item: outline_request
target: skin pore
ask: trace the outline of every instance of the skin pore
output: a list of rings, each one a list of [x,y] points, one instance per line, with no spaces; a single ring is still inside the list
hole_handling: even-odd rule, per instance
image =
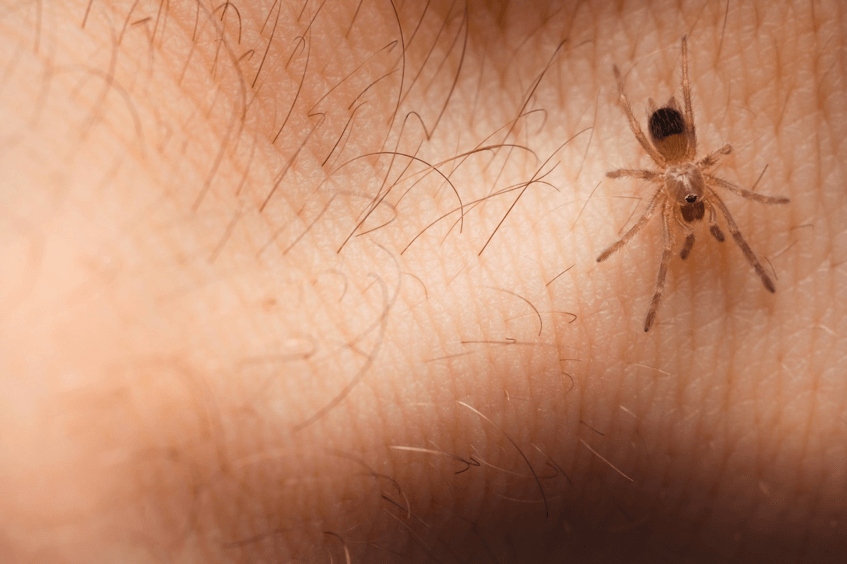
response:
[[[0,562],[374,562],[842,561],[847,550],[847,315],[845,48],[839,2],[780,3],[299,1],[120,1],[8,2],[0,19],[0,194],[0,378]],[[656,324],[646,335],[642,328],[662,249],[660,217],[613,257],[598,265],[594,259],[638,216],[653,188],[642,181],[606,179],[608,169],[650,166],[617,105],[612,65],[618,64],[642,128],[651,96],[659,106],[680,92],[680,38],[687,33],[699,154],[734,144],[717,174],[739,185],[760,193],[790,197],[787,206],[766,206],[721,193],[749,243],[775,278],[776,294],[767,292],[732,241],[718,244],[701,223],[688,261],[674,257]]]

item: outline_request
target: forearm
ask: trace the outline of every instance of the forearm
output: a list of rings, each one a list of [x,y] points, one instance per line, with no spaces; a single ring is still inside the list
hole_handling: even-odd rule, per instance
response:
[[[821,555],[844,533],[843,382],[835,373],[844,355],[843,198],[840,193],[844,108],[837,25],[786,15],[779,41],[762,24],[750,40],[749,14],[706,7],[693,31],[682,24],[695,16],[639,9],[619,14],[589,5],[507,10],[503,19],[478,7],[432,9],[384,6],[251,6],[194,12],[196,5],[106,7],[95,2],[82,30],[85,5],[15,20],[3,31],[9,74],[2,111],[11,128],[6,154],[7,299],[1,312],[7,395],[4,427],[20,429],[2,452],[7,492],[2,510],[12,551],[25,562],[34,554],[164,554],[176,560],[343,558],[345,549],[362,561],[384,551],[446,560],[511,545],[519,558],[537,559],[540,545],[556,556],[603,548],[631,555],[635,545],[676,553],[767,554],[778,537],[793,554]],[[738,223],[779,275],[777,295],[765,294],[737,249],[701,239],[687,263],[675,262],[658,326],[646,337],[641,330],[660,247],[657,224],[599,267],[593,260],[627,222],[639,184],[601,182],[606,171],[636,162],[640,154],[615,103],[612,61],[623,67],[639,118],[648,98],[678,95],[678,37],[689,31],[701,155],[731,141],[737,150],[721,173],[749,187],[766,164],[771,167],[758,190],[793,198],[787,211],[738,202]],[[59,534],[70,523],[77,546]],[[16,36],[28,29],[37,46]]]

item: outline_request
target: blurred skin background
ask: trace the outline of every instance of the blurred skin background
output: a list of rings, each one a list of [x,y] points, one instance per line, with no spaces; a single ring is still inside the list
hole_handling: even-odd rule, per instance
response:
[[[844,164],[846,135],[844,11],[840,2],[461,2],[181,0],[10,2],[0,12],[0,450],[0,562],[33,562],[596,562],[838,562],[847,556],[847,322]],[[716,242],[701,225],[689,260],[673,259],[656,327],[642,332],[662,248],[660,217],[614,257],[599,265],[594,258],[637,218],[653,188],[643,181],[606,179],[608,169],[655,168],[631,134],[617,101],[612,65],[620,66],[636,116],[644,126],[649,100],[681,99],[681,37],[686,34],[700,154],[733,144],[717,174],[748,189],[765,194],[791,197],[788,206],[766,206],[727,194],[723,197],[748,241],[776,280],[776,294],[765,291],[736,245]]]

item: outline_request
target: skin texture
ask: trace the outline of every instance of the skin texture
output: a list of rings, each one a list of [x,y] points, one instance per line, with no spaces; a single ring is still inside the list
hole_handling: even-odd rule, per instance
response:
[[[649,2],[503,3],[237,2],[213,10],[207,2],[9,3],[0,19],[0,194],[0,379],[0,562],[375,562],[842,561],[847,553],[847,320],[845,43],[839,2],[724,5]],[[679,92],[680,37],[687,32],[699,155],[733,143],[719,176],[749,189],[767,166],[757,192],[791,197],[791,205],[771,207],[721,193],[748,241],[775,276],[777,293],[766,292],[733,242],[717,243],[701,222],[689,260],[672,259],[657,322],[648,335],[641,330],[662,248],[659,217],[614,257],[598,265],[594,260],[642,210],[651,187],[633,179],[605,179],[608,170],[649,165],[617,104],[612,64],[620,66],[636,116],[644,127],[649,96],[660,104]]]

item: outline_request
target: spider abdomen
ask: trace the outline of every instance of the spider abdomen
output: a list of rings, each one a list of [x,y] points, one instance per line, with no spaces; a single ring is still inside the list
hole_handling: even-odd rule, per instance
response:
[[[671,100],[670,105],[659,109],[653,112],[648,121],[648,127],[653,144],[662,156],[669,162],[678,162],[685,159],[688,151],[689,141],[687,134],[685,120],[682,114],[675,106],[675,102]]]

